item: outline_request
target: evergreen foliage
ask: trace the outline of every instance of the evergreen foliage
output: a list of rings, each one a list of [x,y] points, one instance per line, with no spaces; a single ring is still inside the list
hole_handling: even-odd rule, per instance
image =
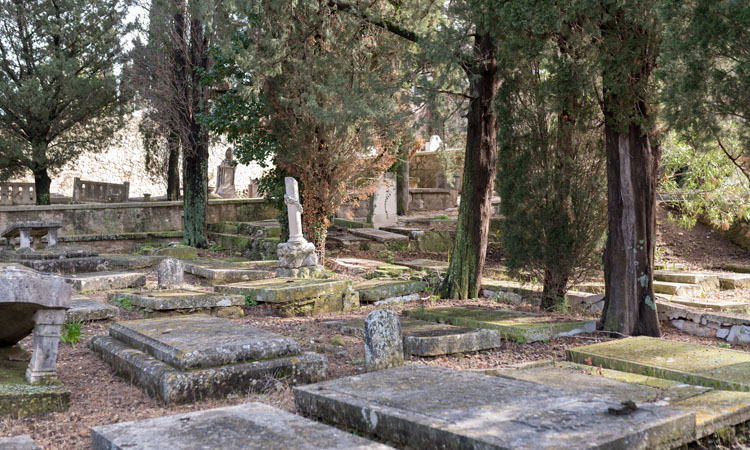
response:
[[[0,149],[0,178],[6,178],[30,170],[34,175],[38,204],[49,204],[51,174],[83,153],[103,149],[122,123],[124,97],[119,93],[114,71],[115,67],[121,61],[121,39],[126,30],[123,20],[128,0],[38,0],[32,1],[0,0]]]

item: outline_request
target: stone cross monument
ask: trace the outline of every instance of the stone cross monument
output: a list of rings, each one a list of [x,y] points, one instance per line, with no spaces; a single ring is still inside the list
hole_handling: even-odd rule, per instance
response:
[[[314,245],[306,240],[302,233],[302,217],[303,209],[299,201],[299,190],[297,181],[291,177],[285,177],[285,191],[284,200],[287,206],[289,225],[289,238],[287,242],[278,244],[278,251],[279,267],[276,273],[276,277],[317,278],[326,276],[324,268],[318,264],[318,260]]]

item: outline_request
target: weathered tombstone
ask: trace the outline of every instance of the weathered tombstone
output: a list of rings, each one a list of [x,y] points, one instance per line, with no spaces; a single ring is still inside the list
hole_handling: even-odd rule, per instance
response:
[[[400,323],[398,317],[393,311],[387,310],[375,310],[365,318],[364,329],[365,363],[365,367],[367,371],[373,371],[386,369],[402,365],[404,357]]]
[[[236,168],[233,163],[232,150],[227,148],[225,155],[225,158],[217,168],[217,195],[223,198],[236,198],[235,175]]]
[[[184,265],[180,260],[173,258],[166,258],[159,263],[157,270],[158,285],[159,289],[170,289],[182,285],[184,282]]]
[[[314,245],[305,239],[302,233],[302,220],[301,216],[303,209],[299,201],[299,190],[297,181],[291,177],[285,177],[285,184],[286,192],[284,199],[288,209],[289,231],[289,238],[287,242],[279,244],[277,249],[279,264],[279,268],[276,273],[276,277],[297,277],[302,278],[323,276],[326,272],[318,263],[318,259]]]
[[[70,304],[71,288],[63,279],[52,275],[42,274],[17,266],[5,266],[0,269],[0,339],[0,347],[11,347],[33,332],[34,338],[32,357],[26,372],[26,378],[30,384],[43,383],[57,377],[56,365],[58,345],[61,332],[61,327],[65,319],[65,313]]]

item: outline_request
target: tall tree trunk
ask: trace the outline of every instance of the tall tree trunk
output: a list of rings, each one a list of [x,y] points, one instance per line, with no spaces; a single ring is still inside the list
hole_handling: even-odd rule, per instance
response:
[[[406,215],[408,212],[409,190],[409,161],[408,148],[404,147],[399,153],[399,164],[396,176],[397,185],[396,189],[397,211],[397,215]]]
[[[167,174],[167,199],[171,201],[175,201],[180,199],[180,173],[179,169],[180,165],[180,147],[179,136],[173,132],[167,136],[167,141],[169,152]]]
[[[440,290],[442,298],[475,298],[479,295],[488,239],[489,223],[492,210],[491,204],[496,166],[497,153],[496,138],[496,116],[492,106],[498,90],[497,67],[494,43],[488,34],[479,34],[475,39],[476,50],[475,65],[468,70],[473,95],[468,116],[467,137],[461,200],[455,240],[448,270]]]
[[[606,296],[602,319],[603,329],[630,335],[660,336],[653,286],[653,276],[656,220],[655,215],[655,197],[659,158],[659,148],[651,145],[650,139],[639,126],[632,124],[627,128],[627,134],[622,134],[608,122],[609,117],[605,116],[605,126],[607,161],[608,195],[608,236],[604,255]]]
[[[51,179],[48,174],[46,167],[33,170],[36,194],[36,205],[50,205],[50,191]]]
[[[190,87],[191,111],[188,141],[188,147],[184,149],[185,166],[184,181],[185,194],[184,211],[184,242],[188,245],[205,249],[208,245],[206,234],[206,216],[208,200],[207,188],[208,180],[208,171],[209,143],[207,130],[198,122],[197,117],[207,105],[207,88],[201,84],[200,79],[201,74],[208,70],[208,45],[201,21],[193,18],[190,25],[190,66],[192,70]]]

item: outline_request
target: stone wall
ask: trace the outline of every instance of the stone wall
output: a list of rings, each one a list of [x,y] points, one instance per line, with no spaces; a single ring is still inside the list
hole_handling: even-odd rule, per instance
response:
[[[4,230],[10,223],[36,220],[60,222],[64,227],[60,230],[60,236],[96,235],[103,236],[126,233],[139,233],[181,230],[183,206],[182,201],[172,202],[138,202],[103,204],[98,204],[0,207],[0,230]],[[277,214],[276,210],[264,203],[262,199],[223,199],[209,201],[207,213],[208,222],[230,221],[235,222],[247,222],[275,218]]]
[[[130,197],[141,197],[145,194],[150,194],[154,197],[166,196],[166,181],[160,178],[153,178],[145,173],[145,153],[138,127],[143,113],[136,112],[110,145],[101,152],[85,154],[64,166],[60,172],[52,175],[51,192],[60,196],[72,197],[74,180],[76,177],[87,180],[114,183],[130,182]],[[260,178],[264,170],[258,166],[238,165],[235,175],[235,183],[238,194],[247,189],[250,179]],[[211,146],[208,169],[210,186],[216,186],[217,167],[225,157],[226,144],[218,143]],[[33,182],[33,176],[29,173],[24,177],[16,178],[10,181]]]

